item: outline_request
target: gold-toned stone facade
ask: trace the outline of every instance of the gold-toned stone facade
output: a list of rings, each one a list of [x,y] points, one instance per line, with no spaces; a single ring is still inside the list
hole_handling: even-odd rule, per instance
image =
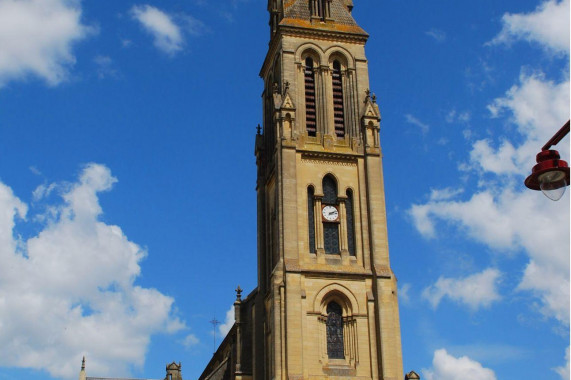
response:
[[[226,378],[221,368],[232,378],[263,380],[320,380],[340,378],[400,380],[403,376],[396,278],[390,269],[381,150],[379,137],[380,113],[374,97],[369,91],[368,64],[365,54],[365,44],[368,36],[351,17],[352,0],[270,0],[267,7],[270,12],[271,42],[260,74],[265,84],[262,96],[264,107],[263,130],[256,136],[258,231],[258,286],[247,298],[237,300],[235,326],[201,377],[207,379]],[[341,321],[338,327],[343,344],[342,355],[329,353],[328,306],[331,302],[341,307]],[[334,207],[339,216],[333,223],[322,219],[323,181],[327,175],[334,179],[337,193]],[[338,107],[334,106],[332,73],[335,64],[338,71],[337,96],[342,96],[342,122]],[[339,252],[327,252],[325,230],[332,231]],[[315,127],[308,128],[306,103],[315,108]],[[334,123],[344,127],[342,135]],[[311,79],[311,88],[307,84],[308,72]]]

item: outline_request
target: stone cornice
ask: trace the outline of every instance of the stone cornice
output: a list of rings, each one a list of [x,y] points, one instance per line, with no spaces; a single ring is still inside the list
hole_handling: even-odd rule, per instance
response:
[[[364,157],[360,154],[339,153],[327,152],[302,151],[302,155],[301,159],[304,160],[330,161],[343,163],[356,164],[359,158]]]
[[[269,43],[268,53],[265,58],[259,73],[259,76],[263,78],[266,71],[271,63],[269,58],[275,56],[275,52],[280,44],[283,36],[303,37],[307,37],[307,39],[312,39],[333,40],[345,42],[365,44],[368,39],[368,34],[333,31],[314,29],[310,29],[303,27],[280,25]]]
[[[345,32],[328,30],[316,29],[310,29],[303,27],[299,27],[287,25],[281,25],[278,32],[284,35],[299,37],[306,37],[309,39],[315,39],[334,40],[353,43],[358,43],[365,44],[368,39],[368,34]]]

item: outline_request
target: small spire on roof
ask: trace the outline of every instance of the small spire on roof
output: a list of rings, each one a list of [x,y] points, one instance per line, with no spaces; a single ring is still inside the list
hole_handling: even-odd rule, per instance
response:
[[[86,380],[85,363],[85,356],[83,356],[81,368],[81,370],[79,374],[79,380]]]

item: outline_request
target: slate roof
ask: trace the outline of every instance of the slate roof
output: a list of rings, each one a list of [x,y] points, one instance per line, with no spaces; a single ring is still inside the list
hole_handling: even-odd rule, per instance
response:
[[[331,17],[332,21],[322,22],[312,22],[311,17],[311,13],[309,7],[309,1],[305,0],[289,0],[284,3],[284,16],[279,25],[310,28],[327,31],[336,31],[367,35],[363,29],[357,25],[351,14],[341,0],[331,0]]]
[[[230,371],[228,358],[227,358],[205,379],[209,380],[225,380],[230,378]]]

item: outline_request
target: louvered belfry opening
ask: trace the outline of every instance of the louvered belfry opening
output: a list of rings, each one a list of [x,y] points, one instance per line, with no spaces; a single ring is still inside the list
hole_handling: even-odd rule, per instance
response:
[[[315,84],[315,78],[313,68],[313,60],[308,57],[305,61],[305,69],[304,73],[305,81],[305,95],[306,117],[306,129],[309,136],[316,136],[317,127],[316,120],[316,107]]]
[[[343,138],[345,135],[344,114],[343,99],[343,93],[341,71],[341,65],[336,59],[333,63],[332,79],[333,97],[334,119],[335,133],[338,138]]]

